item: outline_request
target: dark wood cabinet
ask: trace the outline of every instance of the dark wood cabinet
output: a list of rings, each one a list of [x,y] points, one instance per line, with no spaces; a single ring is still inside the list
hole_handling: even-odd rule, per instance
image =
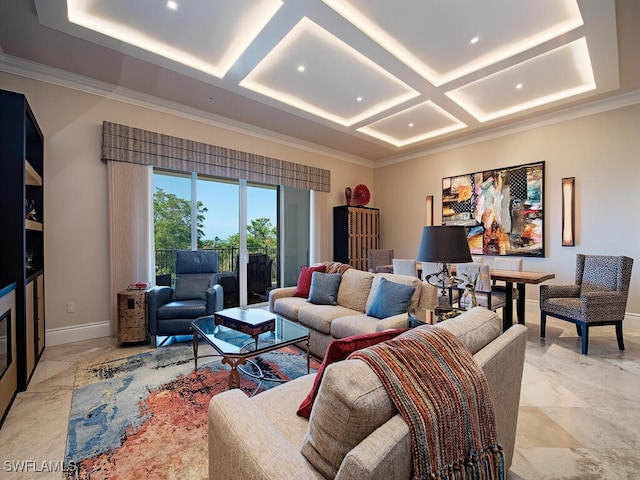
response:
[[[45,337],[44,300],[44,171],[44,143],[43,136],[25,96],[21,94],[0,90],[0,196],[1,200],[0,221],[2,228],[0,243],[1,268],[0,273],[0,289],[15,282],[15,301],[17,350],[16,354],[18,390],[25,390],[44,348]]]
[[[334,206],[333,213],[333,233],[334,237],[333,248],[334,261],[349,264],[356,269],[367,270],[367,251],[379,248],[379,209],[373,208],[350,206]]]

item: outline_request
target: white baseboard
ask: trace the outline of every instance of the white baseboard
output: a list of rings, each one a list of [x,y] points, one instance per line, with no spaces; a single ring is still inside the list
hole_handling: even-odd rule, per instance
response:
[[[80,341],[110,336],[110,323],[107,321],[58,328],[52,329],[47,329],[45,333],[45,341],[46,346],[51,346],[65,344]]]

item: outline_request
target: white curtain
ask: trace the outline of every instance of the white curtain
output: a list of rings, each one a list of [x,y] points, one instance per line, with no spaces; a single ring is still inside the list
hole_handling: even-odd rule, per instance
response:
[[[111,335],[117,335],[117,293],[127,288],[128,284],[133,281],[154,282],[153,270],[154,266],[153,251],[152,184],[152,167],[148,166],[116,161],[107,161],[109,212],[109,244],[111,313]]]
[[[329,261],[333,260],[332,247],[333,243],[332,222],[331,223],[333,209],[329,207],[329,194],[311,189],[311,206],[310,265],[318,262]]]

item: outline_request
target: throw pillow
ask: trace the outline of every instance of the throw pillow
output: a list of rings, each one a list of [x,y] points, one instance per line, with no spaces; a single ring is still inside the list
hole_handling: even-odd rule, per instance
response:
[[[312,273],[315,271],[320,272],[325,272],[325,265],[319,265],[321,266],[309,267],[302,267],[299,276],[294,295],[298,297],[308,298],[310,289]]]
[[[342,274],[337,273],[333,274],[328,274],[320,272],[313,272],[308,300],[311,303],[322,305],[337,305],[337,295],[341,280]]]
[[[175,281],[175,286],[172,298],[175,301],[182,300],[201,299],[206,300],[206,294],[207,290],[212,284],[211,274],[191,274],[183,276],[177,273]]]
[[[379,287],[373,300],[367,311],[367,315],[382,319],[405,312],[408,304],[416,288],[413,287],[389,281],[384,278],[381,278]]]
[[[309,418],[316,397],[319,390],[324,371],[329,364],[346,359],[353,352],[374,345],[383,341],[391,339],[404,332],[409,329],[395,329],[380,332],[376,332],[352,336],[341,339],[333,340],[329,345],[325,354],[323,361],[318,370],[311,390],[307,396],[300,405],[297,411],[297,415],[302,417]]]

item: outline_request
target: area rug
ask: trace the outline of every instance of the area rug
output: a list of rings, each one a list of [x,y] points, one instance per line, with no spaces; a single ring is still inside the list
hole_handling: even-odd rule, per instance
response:
[[[200,358],[195,372],[191,344],[175,344],[146,352],[96,363],[79,366],[77,370],[70,415],[65,460],[68,479],[208,479],[207,411],[208,404],[212,396],[228,389],[229,367],[221,364],[220,357]],[[263,354],[253,359],[266,376],[287,380],[306,374],[306,359],[304,353],[294,345]],[[278,382],[264,381],[260,384],[249,376],[241,374],[240,388],[248,394],[277,386]],[[313,372],[320,364],[312,358],[311,365]],[[200,355],[209,347],[201,346]]]

